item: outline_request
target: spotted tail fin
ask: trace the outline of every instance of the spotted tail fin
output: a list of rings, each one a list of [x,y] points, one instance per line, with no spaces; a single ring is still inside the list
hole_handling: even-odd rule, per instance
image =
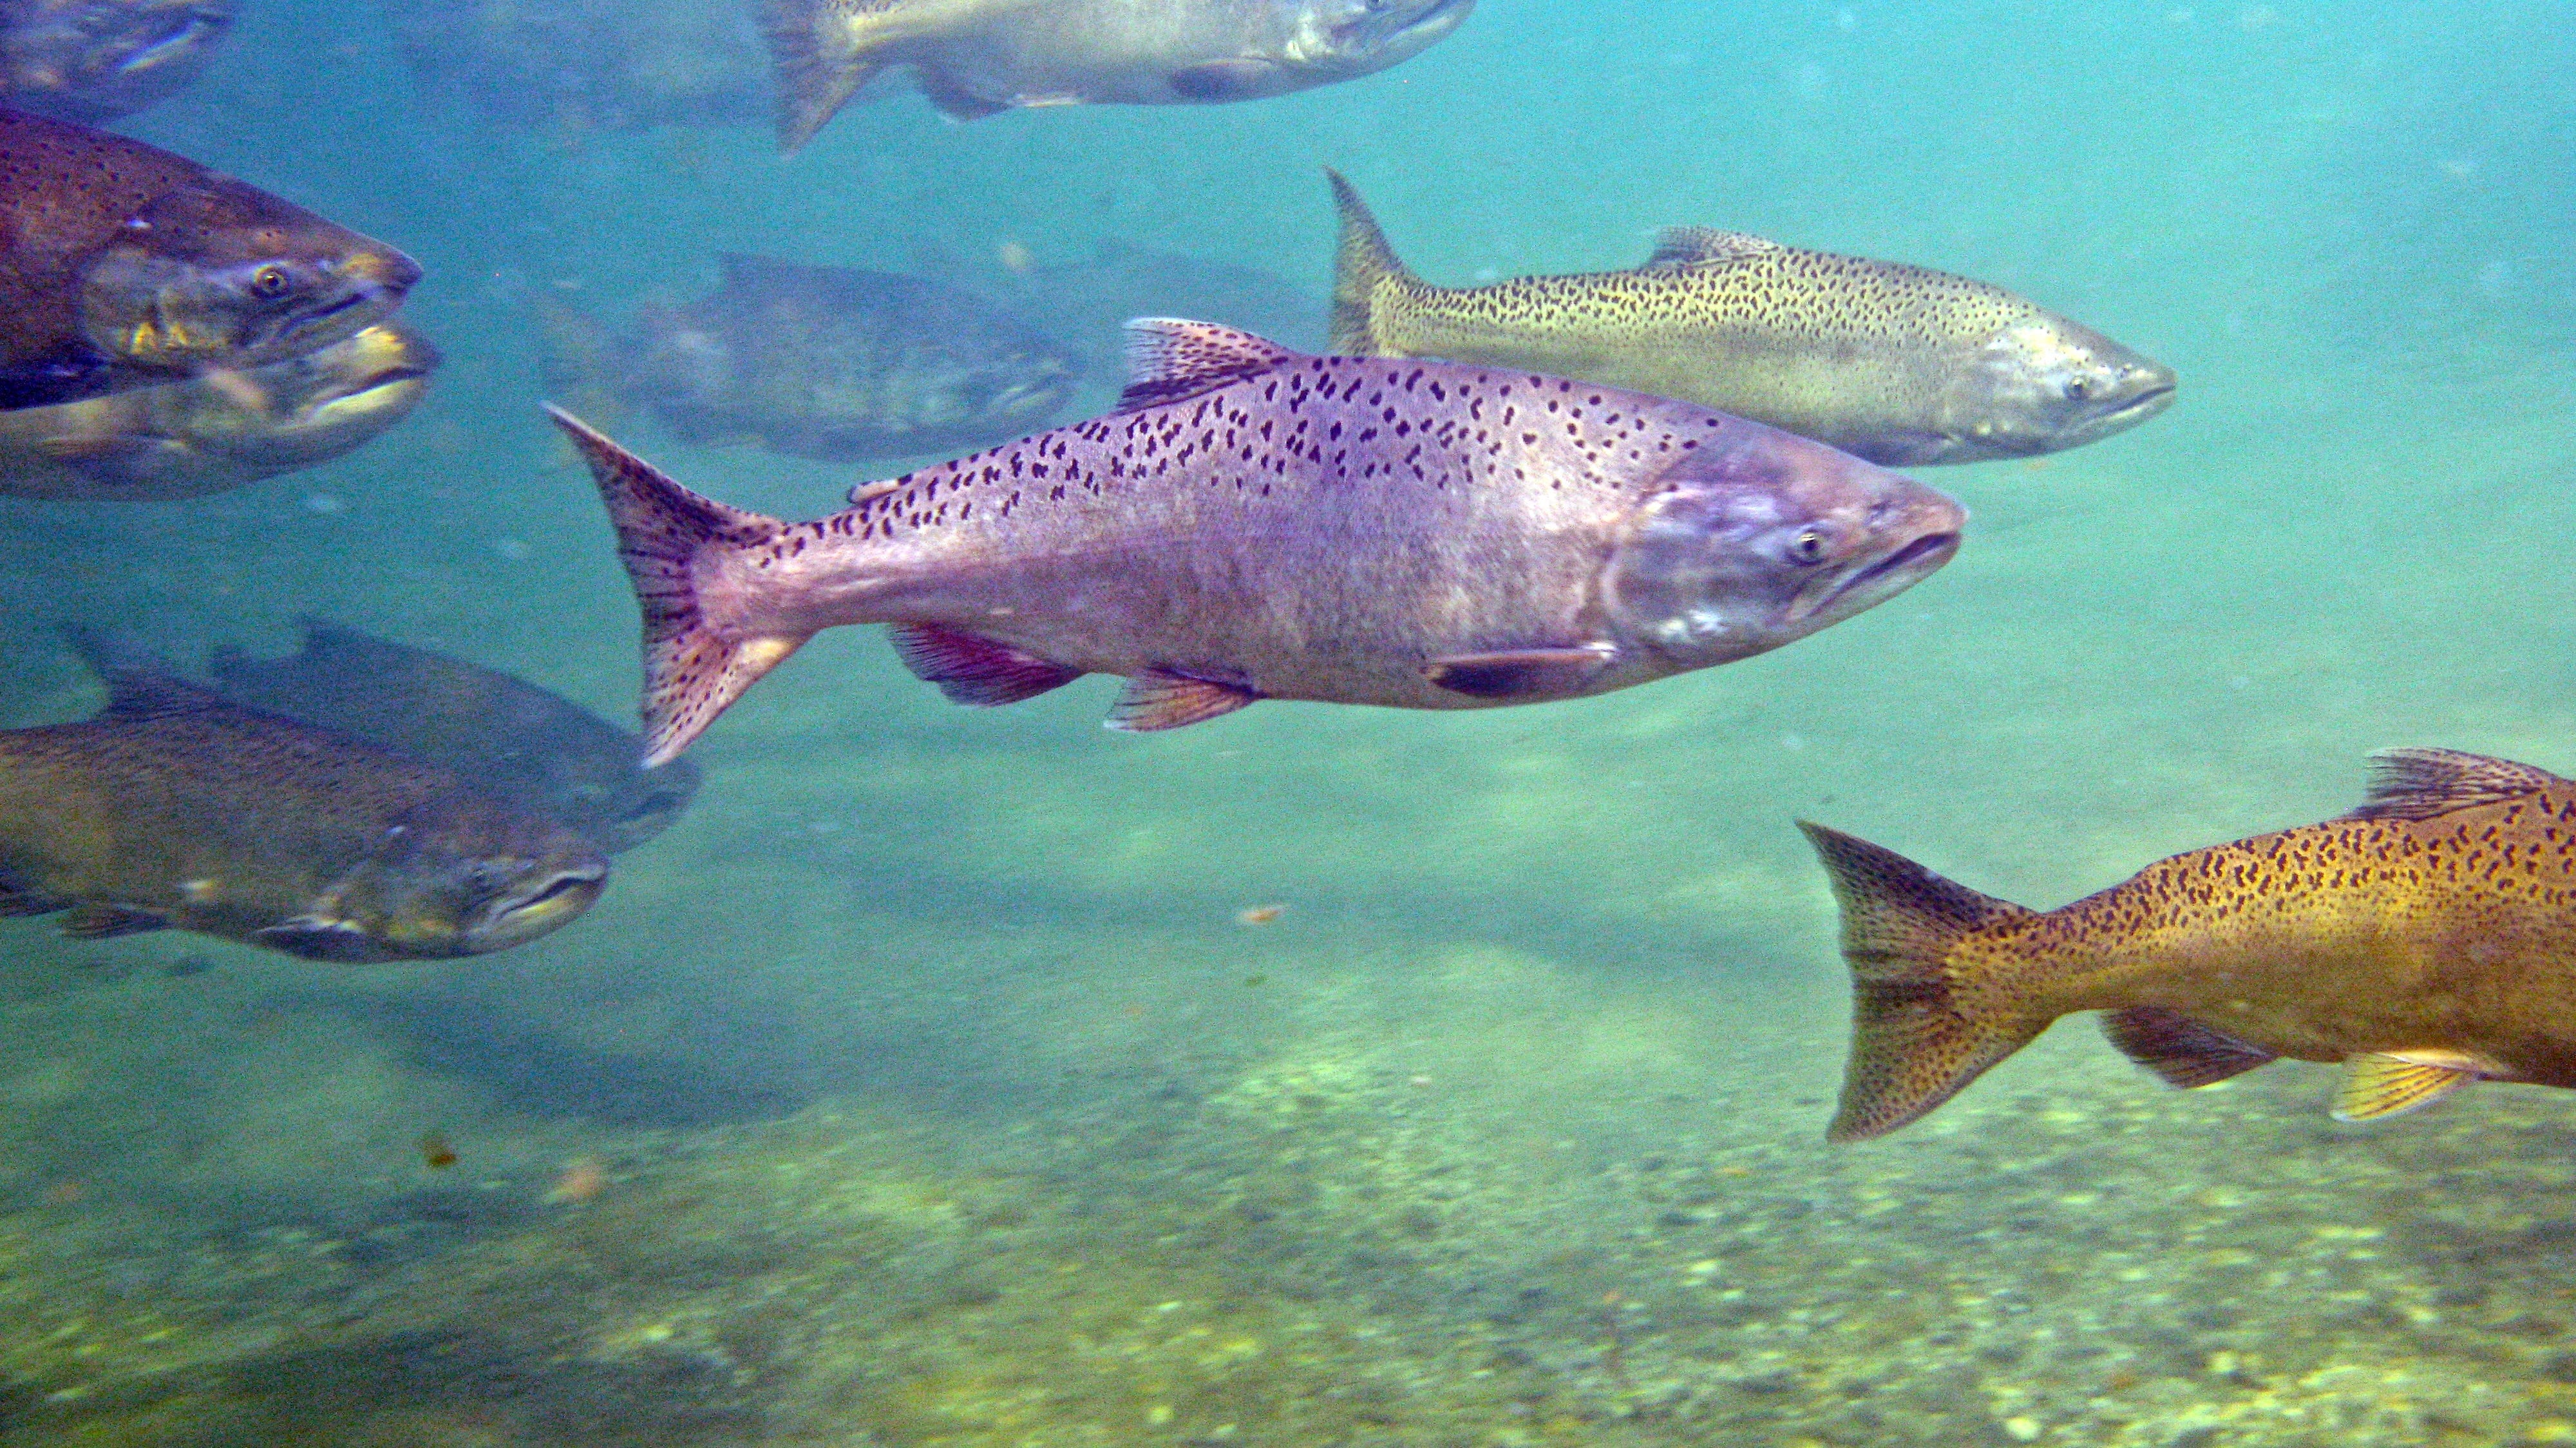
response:
[[[1922,1117],[2035,1037],[2045,1025],[2001,1015],[1960,988],[1973,982],[1973,965],[1951,958],[1960,941],[1987,926],[2030,913],[2015,905],[1970,891],[1878,846],[1821,826],[1800,823],[1829,875],[1842,910],[1842,947],[1854,979],[1853,1038],[1837,1115],[1827,1139],[1839,1143],[1883,1135]]]
[[[1328,167],[1326,172],[1334,191],[1340,222],[1328,350],[1335,354],[1361,356],[1385,355],[1377,330],[1377,310],[1387,282],[1403,289],[1420,283],[1394,252],[1374,218],[1348,179]]]
[[[549,406],[547,411],[587,463],[617,531],[619,553],[635,589],[642,615],[645,680],[642,704],[647,769],[669,762],[758,679],[799,648],[808,636],[727,635],[710,626],[701,611],[696,566],[702,555],[762,542],[787,526],[777,520],[724,505],[694,493],[562,410]]]

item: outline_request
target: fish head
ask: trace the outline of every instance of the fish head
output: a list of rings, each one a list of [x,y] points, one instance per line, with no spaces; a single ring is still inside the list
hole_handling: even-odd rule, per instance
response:
[[[260,942],[299,956],[352,963],[453,958],[487,953],[523,943],[567,924],[593,904],[605,888],[609,863],[593,846],[569,830],[503,815],[478,799],[444,817],[427,816],[389,828],[381,849],[332,884],[303,914],[258,933]]]
[[[1940,437],[1946,448],[1909,461],[1969,461],[2055,452],[2092,442],[2141,423],[2171,405],[2177,385],[2174,371],[2080,324],[2036,310],[2002,327],[1982,344],[1973,362],[1942,399]]]
[[[1227,101],[1261,98],[1373,73],[1406,60],[1453,31],[1473,8],[1475,0],[1270,0],[1277,29],[1268,45],[1256,45],[1253,53],[1193,66],[1171,77],[1174,91],[1192,100]]]
[[[243,372],[222,371],[203,374],[192,386],[205,400],[190,431],[242,461],[283,469],[314,464],[353,450],[409,415],[421,399],[441,359],[435,347],[416,334],[394,325],[381,325],[293,360]]]
[[[124,222],[115,239],[88,258],[80,274],[81,322],[88,341],[112,357],[140,367],[186,372],[258,366],[291,359],[352,337],[396,310],[423,272],[403,253],[230,178],[209,177],[165,193]]]
[[[1756,423],[1724,418],[1653,481],[1613,548],[1602,591],[1612,628],[1622,642],[1683,670],[1724,663],[1776,648],[1870,608],[1928,576],[1956,554],[1966,510],[1943,493],[1832,448]]]

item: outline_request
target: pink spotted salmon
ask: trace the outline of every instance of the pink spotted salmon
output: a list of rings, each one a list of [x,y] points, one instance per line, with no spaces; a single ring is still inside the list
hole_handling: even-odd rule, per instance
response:
[[[814,522],[786,523],[699,497],[566,414],[555,414],[594,472],[645,614],[647,764],[671,759],[750,685],[823,627],[882,622],[911,670],[963,704],[1006,705],[1097,672],[1130,680],[1108,723],[1127,731],[1181,727],[1269,698],[1435,709],[1507,705],[1592,695],[1765,652],[1856,614],[1925,578],[1955,554],[1965,512],[1948,496],[1818,443],[1689,404],[1541,376],[1431,361],[1309,356],[1213,324],[1149,319],[1130,324],[1130,380],[1118,412],[854,490],[852,508]]]

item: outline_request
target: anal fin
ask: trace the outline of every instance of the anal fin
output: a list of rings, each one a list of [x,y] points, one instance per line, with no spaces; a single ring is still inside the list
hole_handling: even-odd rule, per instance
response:
[[[1258,700],[1261,696],[1243,687],[1158,671],[1131,678],[1103,725],[1122,732],[1150,732],[1183,727],[1230,713]]]
[[[2119,1050],[2175,1087],[2190,1089],[2219,1082],[2277,1060],[2276,1054],[2161,1007],[2139,1006],[2107,1013],[2101,1022],[2106,1035]]]
[[[2474,1059],[2454,1052],[2426,1051],[2398,1053],[2367,1053],[2348,1058],[2348,1073],[2337,1093],[2331,1115],[2338,1121],[2362,1123],[2419,1109],[2484,1076]]]
[[[59,929],[64,936],[76,939],[95,940],[166,929],[168,921],[158,914],[111,904],[97,903],[76,906],[60,923]]]
[[[899,624],[887,626],[887,635],[905,666],[918,678],[936,685],[949,700],[960,704],[989,707],[1018,703],[1062,686],[1081,676],[1082,670],[1050,661],[998,641],[933,625]]]
[[[1425,678],[1438,687],[1477,698],[1560,697],[1580,693],[1614,658],[1617,650],[1606,643],[1569,648],[1541,648],[1452,655],[1432,660],[1421,669]]]

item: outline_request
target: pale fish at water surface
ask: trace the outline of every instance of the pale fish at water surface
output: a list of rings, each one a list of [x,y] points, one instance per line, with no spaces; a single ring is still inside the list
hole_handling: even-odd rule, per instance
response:
[[[142,110],[194,82],[234,23],[234,0],[0,0],[0,103],[67,121],[98,123]]]
[[[1856,614],[1927,576],[1954,555],[1965,512],[1948,496],[1814,442],[1685,403],[1551,378],[1443,363],[1307,356],[1211,324],[1151,319],[1131,323],[1130,381],[1119,412],[854,490],[854,507],[816,522],[788,523],[702,499],[559,411],[600,486],[645,615],[647,762],[670,759],[757,679],[823,627],[884,622],[912,671],[965,704],[1010,704],[1098,671],[1131,680],[1109,722],[1132,731],[1180,727],[1268,697],[1441,710],[1588,696],[1765,652]]]
[[[417,406],[440,359],[434,346],[404,327],[388,323],[296,358],[247,370],[214,372],[53,406],[0,411],[0,494],[80,500],[167,501],[215,493],[343,456],[402,420]]]
[[[1692,227],[1667,228],[1648,263],[1627,272],[1518,278],[1471,288],[1441,288],[1418,279],[1397,257],[1349,181],[1328,171],[1342,215],[1331,348],[1352,355],[1423,356],[1540,371],[1679,398],[1771,424],[1891,467],[1964,463],[2063,451],[2131,428],[2164,410],[2176,392],[2173,371],[2088,328],[1987,283],[1904,264],[1805,250],[1751,236]]]
[[[1273,96],[1367,75],[1408,59],[1457,28],[1475,0],[763,0],[763,18],[777,66],[780,135],[786,148],[801,146],[860,88],[885,67],[911,64],[927,98],[954,119],[974,119],[1017,107],[1096,103],[1167,104],[1237,101]]]
[[[2406,749],[2382,753],[2367,801],[2349,816],[2171,856],[2116,886],[2055,910],[2038,912],[1974,892],[1878,846],[1817,825],[1804,825],[1839,898],[1855,997],[1852,1045],[1832,1140],[1880,1136],[1925,1115],[2068,1013],[2099,1010],[2112,1044],[2174,1085],[2207,1086],[2283,1057],[2351,1065],[2333,1114],[2363,1121],[2415,1108],[2479,1079],[2576,1088],[2576,780],[2508,761],[2446,750]]]

